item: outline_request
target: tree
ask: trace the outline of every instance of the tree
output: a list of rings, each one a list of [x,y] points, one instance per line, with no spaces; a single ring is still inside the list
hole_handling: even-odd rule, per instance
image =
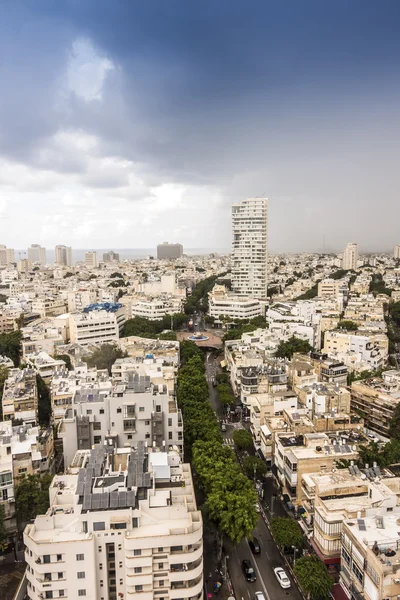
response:
[[[119,272],[113,272],[110,276],[110,278],[118,278],[123,279],[123,275]]]
[[[62,355],[58,355],[55,357],[59,360],[63,360],[65,362],[67,370],[69,371],[73,369],[71,361],[71,357],[67,354],[60,354]]]
[[[248,430],[244,429],[240,429],[233,432],[233,440],[238,450],[251,450],[254,446],[253,442],[253,438],[251,434]]]
[[[298,548],[301,548],[303,541],[302,532],[297,522],[293,519],[289,517],[276,517],[271,522],[271,532],[276,542],[281,548],[294,546]]]
[[[251,478],[255,476],[257,477],[261,477],[265,475],[267,471],[267,468],[265,463],[261,458],[253,456],[246,456],[243,460],[243,468],[246,475]]]
[[[8,371],[7,367],[3,366],[0,366],[0,421],[4,420],[3,419],[2,410],[2,404],[1,399],[3,395],[4,384],[8,376]]]
[[[195,343],[191,341],[183,341],[180,345],[180,357],[182,362],[185,363],[193,356],[197,356],[201,358],[203,354],[199,347]]]
[[[307,340],[303,340],[294,336],[293,336],[286,342],[280,342],[275,353],[275,357],[291,359],[294,353],[307,354],[313,350],[312,346],[311,346]]]
[[[330,599],[330,592],[333,585],[333,581],[328,572],[324,564],[315,556],[305,556],[298,559],[294,567],[294,572],[304,593],[306,594],[308,599],[314,598],[319,599]]]
[[[339,320],[338,327],[339,329],[343,329],[347,331],[357,331],[358,329],[358,324],[350,320],[341,320],[340,322]]]
[[[158,335],[160,340],[165,340],[176,341],[177,337],[175,332],[173,331],[167,331]]]
[[[50,388],[44,381],[40,374],[36,375],[38,398],[38,416],[39,424],[45,427],[49,427],[51,416],[51,405]]]
[[[64,276],[64,278],[68,278],[73,276],[75,274],[72,272],[68,271]]]
[[[52,475],[48,473],[44,474],[30,474],[21,478],[18,483],[15,494],[15,505],[19,529],[28,521],[35,518],[39,514],[44,514],[47,510],[49,506],[49,489],[52,479]]]
[[[116,344],[103,344],[94,351],[91,355],[83,357],[83,361],[87,363],[89,367],[95,367],[98,369],[107,369],[110,375],[111,373],[111,368],[115,361],[120,358],[126,357],[128,353],[124,353]]]
[[[20,362],[20,355],[22,334],[20,330],[19,330],[7,333],[0,334],[0,354],[7,356],[13,361],[16,366],[18,366]]]

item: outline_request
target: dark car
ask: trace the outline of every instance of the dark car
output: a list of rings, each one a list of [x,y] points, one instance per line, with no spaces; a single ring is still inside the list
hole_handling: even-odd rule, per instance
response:
[[[256,576],[255,571],[252,564],[250,560],[243,560],[242,562],[242,566],[245,577],[248,582],[255,582],[256,580]]]
[[[249,545],[249,546],[253,554],[260,554],[261,550],[260,544],[259,543],[256,537],[253,537],[253,539],[248,541]]]

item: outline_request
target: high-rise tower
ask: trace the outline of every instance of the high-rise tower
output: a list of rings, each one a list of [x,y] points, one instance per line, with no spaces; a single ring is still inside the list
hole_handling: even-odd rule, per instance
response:
[[[55,263],[61,266],[71,266],[72,264],[72,251],[71,247],[68,247],[64,245],[57,245],[55,248]]]
[[[343,253],[342,264],[342,269],[347,270],[356,270],[358,267],[358,247],[357,243],[348,243]]]
[[[232,219],[233,241],[232,264],[232,292],[240,296],[262,299],[267,299],[267,277],[268,243],[267,224],[268,198],[250,198],[232,205]]]

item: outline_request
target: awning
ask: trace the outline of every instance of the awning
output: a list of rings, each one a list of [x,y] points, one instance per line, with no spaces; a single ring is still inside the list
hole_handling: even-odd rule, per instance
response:
[[[345,590],[340,583],[336,583],[338,584],[334,584],[331,591],[331,595],[334,600],[349,600],[349,597]]]
[[[222,360],[220,364],[221,366],[221,368],[225,368],[226,366],[226,361],[224,360]]]

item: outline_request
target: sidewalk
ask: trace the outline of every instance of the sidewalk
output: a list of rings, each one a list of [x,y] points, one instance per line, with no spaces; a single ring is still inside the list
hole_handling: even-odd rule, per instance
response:
[[[25,571],[26,565],[25,561],[16,563],[14,559],[14,553],[11,553],[4,556],[4,558],[0,563],[0,596],[1,600],[12,600]]]

